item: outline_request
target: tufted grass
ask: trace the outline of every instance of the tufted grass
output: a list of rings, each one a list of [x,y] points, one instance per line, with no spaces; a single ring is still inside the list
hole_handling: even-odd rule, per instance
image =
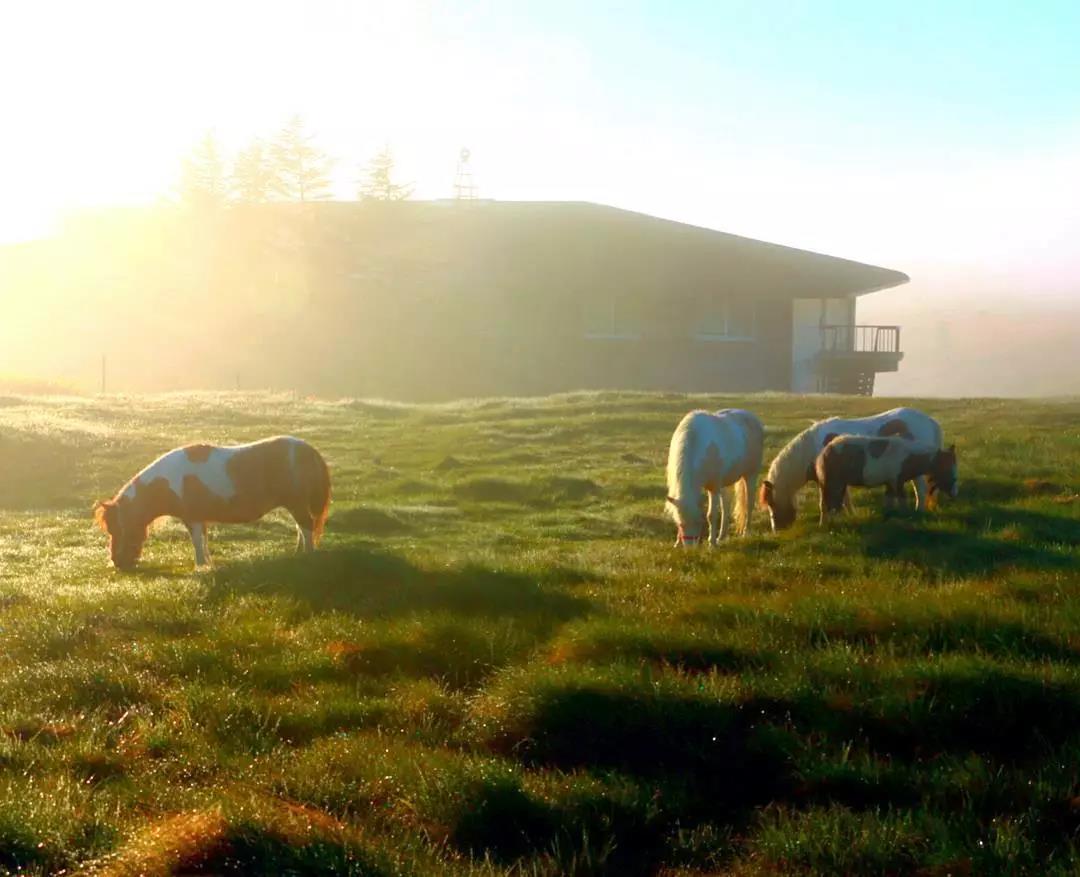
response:
[[[1070,874],[1080,865],[1080,402],[925,401],[959,447],[963,497],[930,517],[882,517],[878,495],[855,494],[856,516],[820,530],[813,490],[793,531],[773,537],[759,514],[753,535],[713,550],[677,551],[663,509],[662,470],[671,429],[688,408],[745,405],[768,424],[768,457],[812,418],[881,410],[882,400],[795,397],[691,398],[668,394],[593,393],[425,406],[232,394],[85,398],[4,396],[0,413],[0,873],[121,875],[146,873],[441,874]],[[303,435],[323,450],[333,469],[335,499],[322,553],[296,558],[291,523],[282,515],[213,532],[214,570],[196,573],[186,533],[174,523],[156,528],[137,574],[114,573],[88,509],[161,451],[188,441],[236,442],[281,432]]]

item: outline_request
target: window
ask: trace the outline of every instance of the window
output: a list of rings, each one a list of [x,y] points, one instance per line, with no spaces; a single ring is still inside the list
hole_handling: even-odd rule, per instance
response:
[[[637,339],[640,335],[640,323],[636,309],[631,302],[613,295],[596,294],[585,298],[583,311],[584,321],[584,333],[586,338]]]
[[[695,328],[697,338],[704,340],[753,340],[755,333],[755,305],[753,299],[721,296],[713,296],[703,301],[701,312]]]
[[[735,338],[753,338],[755,334],[755,306],[753,300],[744,298],[734,298],[728,300],[728,315],[727,336]]]

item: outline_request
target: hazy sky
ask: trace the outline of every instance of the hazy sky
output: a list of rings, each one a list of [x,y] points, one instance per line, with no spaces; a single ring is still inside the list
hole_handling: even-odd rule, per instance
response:
[[[338,163],[339,195],[351,196],[358,165],[385,141],[395,147],[402,178],[415,181],[417,197],[448,196],[460,146],[470,146],[480,195],[505,199],[576,199],[598,201],[898,268],[914,277],[904,296],[932,300],[941,293],[1080,297],[1080,2],[620,2],[408,2],[292,2],[115,0],[69,3],[25,0],[0,6],[0,92],[4,97],[4,136],[0,142],[0,240],[32,235],[60,210],[96,204],[154,201],[174,183],[180,156],[209,128],[231,149],[299,112]]]

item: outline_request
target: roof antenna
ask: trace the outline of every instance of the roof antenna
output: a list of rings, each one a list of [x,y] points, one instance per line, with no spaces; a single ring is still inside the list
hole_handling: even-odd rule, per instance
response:
[[[477,188],[474,182],[470,165],[471,152],[467,147],[463,147],[459,153],[454,185],[454,199],[460,201],[477,201]]]

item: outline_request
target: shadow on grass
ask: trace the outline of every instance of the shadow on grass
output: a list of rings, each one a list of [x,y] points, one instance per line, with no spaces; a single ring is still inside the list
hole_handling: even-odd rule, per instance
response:
[[[556,803],[537,799],[524,790],[515,779],[485,780],[462,791],[462,807],[450,830],[449,838],[455,847],[475,857],[489,857],[505,865],[538,854],[559,866],[559,873],[602,873],[636,875],[654,873],[665,852],[665,837],[671,827],[648,797],[639,793],[634,800],[618,800],[599,792],[592,794],[584,793]]]
[[[1008,502],[1035,497],[1043,497],[1054,498],[1073,494],[1075,490],[1068,485],[1035,478],[1016,480],[981,478],[969,478],[962,482],[962,495],[964,499],[974,505],[986,503],[997,503]]]
[[[751,697],[741,702],[726,703],[659,690],[620,691],[589,684],[536,688],[530,693],[524,715],[515,716],[504,735],[489,740],[490,745],[531,765],[628,774],[677,801],[679,817],[687,826],[702,820],[740,826],[764,803],[789,803],[796,806],[825,802],[853,807],[912,806],[922,793],[915,784],[922,765],[945,755],[964,757],[972,754],[1006,764],[1037,764],[1052,748],[1076,742],[1080,725],[1080,690],[1010,673],[990,666],[974,666],[895,682],[884,696],[859,703],[843,695],[808,688],[785,697]],[[840,752],[853,745],[870,753],[883,764],[895,766],[867,787],[866,775],[842,763],[808,782],[801,776],[800,757],[819,763],[821,750]]]
[[[579,580],[575,571],[564,568],[535,577],[513,572],[499,571],[477,566],[431,570],[420,569],[397,555],[361,548],[349,548],[306,555],[281,557],[232,566],[217,575],[209,594],[212,601],[244,593],[266,593],[286,596],[317,611],[337,611],[365,617],[392,617],[426,611],[444,611],[473,617],[566,620],[587,614],[593,609],[590,601],[555,590],[552,585],[568,584]]]
[[[1080,518],[1062,514],[1049,514],[1027,509],[998,506],[979,506],[965,510],[962,516],[965,526],[979,531],[1000,530],[1009,533],[1011,539],[1028,543],[1080,545]]]
[[[728,673],[768,669],[776,664],[776,656],[768,651],[674,632],[643,630],[600,630],[588,631],[571,647],[570,654],[575,661],[606,662],[621,660],[637,661],[672,667],[681,672],[694,673],[717,671]]]
[[[961,496],[963,501],[973,504],[1010,502],[1021,498],[1025,493],[1016,480],[1010,479],[999,479],[975,477],[969,478],[965,477],[961,485]]]
[[[882,697],[859,702],[847,695],[808,690],[783,698],[750,698],[743,709],[765,721],[797,731],[806,738],[842,747],[856,740],[876,755],[901,762],[920,763],[945,755],[965,756],[973,753],[1007,763],[1021,764],[1044,756],[1048,748],[1076,741],[1080,724],[1080,689],[1014,674],[992,666],[973,664],[966,669],[920,675],[891,683]]]
[[[791,785],[789,760],[781,745],[781,737],[756,712],[741,705],[655,693],[648,697],[585,686],[548,691],[539,697],[519,738],[501,742],[527,763],[554,766],[564,769],[615,770],[654,782],[670,782],[684,790],[688,798],[682,814],[742,823],[755,807],[783,795]]]
[[[599,495],[602,489],[598,483],[586,478],[559,476],[549,476],[526,481],[517,481],[501,478],[475,478],[455,484],[452,491],[455,497],[476,502],[494,502],[536,506],[546,506],[555,502],[581,502]]]
[[[514,625],[518,636],[505,632],[496,640],[463,623],[429,625],[405,639],[384,637],[376,641],[358,643],[336,642],[328,648],[337,666],[349,673],[367,676],[405,675],[416,678],[437,678],[450,688],[462,690],[475,689],[496,670],[515,658],[519,658],[535,647],[535,634],[548,634],[553,625],[543,617]]]
[[[1080,650],[1067,642],[1040,632],[1020,622],[1000,619],[987,615],[968,612],[953,615],[927,618],[919,616],[912,618],[898,615],[856,616],[833,623],[803,625],[796,623],[791,626],[792,633],[814,647],[825,647],[840,642],[871,649],[889,645],[901,654],[928,655],[977,653],[1003,659],[1049,661],[1073,664],[1080,663]]]
[[[847,735],[860,728],[873,749],[899,758],[925,760],[946,752],[961,755],[973,752],[1010,762],[1019,762],[1044,754],[1047,745],[1054,746],[1076,738],[1080,721],[1080,691],[1073,687],[1011,674],[998,668],[980,667],[918,679],[906,698],[892,697],[873,710],[864,706],[843,716]]]
[[[965,529],[961,531],[931,529],[919,526],[917,519],[895,519],[862,524],[858,531],[863,553],[870,558],[902,561],[933,575],[960,576],[985,575],[1003,567],[1024,568],[1038,570],[1070,568],[1076,561],[1067,554],[1045,543],[1080,542],[1080,521],[1022,510],[1001,508],[969,513],[965,521]],[[1005,535],[994,536],[987,532],[991,526]]]
[[[397,535],[413,531],[415,527],[396,516],[378,509],[362,507],[334,511],[330,523],[335,532],[372,535]]]

